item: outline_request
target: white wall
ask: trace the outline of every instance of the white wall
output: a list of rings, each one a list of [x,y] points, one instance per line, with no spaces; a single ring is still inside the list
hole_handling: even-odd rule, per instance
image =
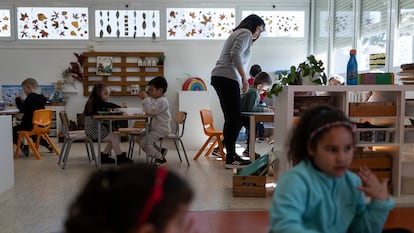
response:
[[[169,83],[167,94],[171,107],[171,112],[173,116],[178,109],[178,93],[184,80],[188,74],[199,77],[205,80],[211,92],[210,99],[210,105],[213,110],[217,124],[217,128],[221,128],[223,123],[218,100],[214,90],[210,85],[210,72],[214,65],[219,54],[224,41],[220,40],[214,41],[166,41],[160,38],[156,41],[146,42],[135,41],[123,42],[98,42],[94,41],[82,42],[53,42],[40,41],[40,43],[16,41],[6,42],[0,40],[0,84],[20,84],[26,77],[32,77],[36,79],[42,84],[47,84],[61,79],[60,72],[67,67],[70,62],[75,60],[73,52],[81,53],[87,50],[89,44],[95,44],[95,51],[135,51],[139,52],[152,51],[161,51],[166,54],[165,75]],[[260,38],[254,45],[250,65],[255,63],[260,64],[265,71],[270,72],[280,69],[288,69],[290,65],[299,63],[307,54],[307,42],[303,39],[291,39],[285,40]],[[67,104],[67,109],[70,119],[75,120],[76,113],[82,112],[86,99],[83,95],[83,86],[77,82],[76,94],[70,94]],[[111,101],[120,103],[125,101],[130,107],[138,106],[137,97],[113,97]],[[254,4],[250,1],[222,1],[219,3],[234,7],[235,3],[240,7],[244,7]],[[265,6],[271,7],[271,3],[261,0],[254,2],[255,6]],[[200,1],[195,0],[186,2],[186,6],[191,7],[192,1],[195,7],[200,7]],[[300,4],[308,4],[309,0],[290,1],[289,5]],[[215,7],[214,3],[205,3],[202,7]],[[174,3],[167,1],[155,1],[159,3],[164,2],[170,6]],[[91,4],[97,5],[98,2],[90,0]],[[0,3],[12,2],[4,0]],[[127,1],[126,4],[134,4]]]

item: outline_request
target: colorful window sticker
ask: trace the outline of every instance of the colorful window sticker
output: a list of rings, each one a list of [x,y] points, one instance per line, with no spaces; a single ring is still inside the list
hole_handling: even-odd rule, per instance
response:
[[[3,37],[11,37],[10,24],[11,23],[10,16],[10,10],[8,9],[0,9],[0,38]]]
[[[86,40],[89,38],[88,17],[88,8],[76,7],[71,8],[55,7],[17,7],[17,24],[18,38],[24,40],[40,40],[44,39],[67,40]]]
[[[208,39],[226,39],[235,27],[235,9],[231,8],[167,8],[167,13],[166,17],[167,21],[166,30],[167,30],[166,35],[167,40],[185,40]]]
[[[303,38],[305,35],[305,11],[242,11],[242,18],[244,18],[251,14],[255,14],[259,16],[264,20],[266,25],[265,30],[262,34],[263,37],[288,37]]]

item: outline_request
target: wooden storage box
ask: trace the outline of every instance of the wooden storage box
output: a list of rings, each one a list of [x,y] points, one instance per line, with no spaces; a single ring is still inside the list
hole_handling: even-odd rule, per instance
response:
[[[301,116],[301,114],[309,108],[310,108],[316,105],[332,105],[333,103],[333,97],[331,96],[295,96],[294,99],[294,116]]]
[[[349,106],[349,116],[352,117],[358,117],[379,116],[396,116],[396,105],[390,102],[369,102],[365,103],[350,103]]]
[[[266,190],[265,186],[266,182],[266,176],[239,176],[235,175],[234,177],[233,175],[233,196],[236,197],[266,197]]]
[[[368,151],[363,152],[354,154],[353,160],[351,165],[349,169],[354,172],[358,172],[360,167],[366,167],[370,169],[380,180],[385,179],[385,178],[389,180],[389,186],[390,192],[392,187],[391,183],[392,175],[391,177],[392,167],[392,156],[391,156],[384,152]]]

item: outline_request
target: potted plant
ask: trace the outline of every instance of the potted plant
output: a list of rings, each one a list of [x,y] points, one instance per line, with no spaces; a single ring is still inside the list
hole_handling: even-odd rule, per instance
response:
[[[324,71],[325,69],[321,60],[317,60],[314,55],[309,55],[305,61],[301,63],[296,67],[294,65],[290,67],[290,71],[284,71],[278,75],[278,81],[273,85],[271,89],[266,96],[270,97],[273,95],[277,96],[282,90],[284,86],[291,85],[302,85],[305,83],[309,84],[309,83],[317,85],[327,85],[327,77]]]
[[[165,60],[166,58],[164,53],[161,53],[158,57],[158,65],[164,65]]]

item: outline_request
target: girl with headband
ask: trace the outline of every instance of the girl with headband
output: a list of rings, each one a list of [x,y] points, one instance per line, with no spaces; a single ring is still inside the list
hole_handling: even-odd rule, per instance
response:
[[[380,181],[370,170],[365,167],[360,168],[358,174],[353,173],[348,170],[353,158],[354,150],[354,125],[345,115],[342,111],[329,106],[318,106],[305,111],[292,133],[288,147],[288,156],[294,166],[279,178],[274,194],[270,214],[270,226],[269,233],[287,233],[296,232],[307,233],[314,232],[359,233],[377,233],[381,232],[389,212],[393,207],[393,201],[387,189],[387,180]],[[371,197],[370,203],[366,203],[366,196]]]

